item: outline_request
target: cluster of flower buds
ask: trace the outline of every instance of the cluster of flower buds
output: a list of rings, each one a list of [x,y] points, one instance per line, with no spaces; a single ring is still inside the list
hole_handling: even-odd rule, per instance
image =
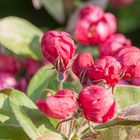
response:
[[[48,116],[57,119],[65,119],[69,118],[73,116],[75,111],[81,111],[83,115],[87,120],[99,123],[103,123],[109,121],[115,115],[116,111],[116,103],[114,99],[112,94],[106,89],[97,85],[89,85],[95,80],[99,81],[103,79],[106,80],[107,84],[113,84],[119,81],[121,72],[121,65],[114,57],[110,56],[106,56],[94,62],[92,55],[89,53],[82,53],[74,56],[75,49],[72,38],[67,33],[58,31],[47,31],[43,36],[41,42],[42,48],[42,52],[45,58],[52,63],[59,72],[65,72],[68,68],[72,62],[72,69],[75,74],[80,78],[82,85],[83,83],[86,87],[79,92],[78,98],[76,97],[74,92],[70,90],[66,89],[59,90],[55,95],[48,94],[47,98],[44,100],[40,99],[36,102],[41,112],[42,112]],[[71,60],[73,60],[74,57],[74,61]]]
[[[72,67],[73,72],[78,76],[80,80],[83,85],[97,84],[102,83],[107,84],[112,86],[118,82],[119,82],[122,71],[121,65],[119,61],[117,61],[114,57],[110,56],[105,56],[101,58],[96,60],[94,64],[93,61],[91,54],[87,53],[82,53],[81,55],[80,53],[74,61]],[[89,56],[91,57],[86,57]],[[87,61],[84,61],[85,60]]]
[[[65,89],[61,90],[58,91],[55,95],[51,95],[49,94],[45,100],[40,99],[37,101],[37,105],[41,112],[42,112],[48,116],[57,119],[67,119],[73,116],[75,111],[79,107],[79,108],[82,112],[84,117],[88,120],[93,122],[102,123],[109,121],[115,114],[117,109],[116,102],[113,97],[112,93],[111,93],[107,90],[106,89],[99,86],[97,86],[91,85],[93,86],[89,86],[80,91],[78,99],[76,100],[75,96],[73,91]]]
[[[86,78],[88,78],[92,81],[97,80],[105,80],[105,83],[109,85],[113,85],[120,81],[121,79],[121,78],[125,80],[132,80],[136,78],[136,79],[140,77],[140,69],[139,71],[140,65],[140,49],[136,48],[138,47],[130,46],[122,46],[121,48],[117,49],[109,56],[108,55],[104,56],[99,59],[96,60],[93,66],[87,68],[86,71]],[[106,46],[106,48],[110,47],[110,45],[108,46]],[[76,72],[74,71],[73,71],[74,73]],[[74,62],[73,65],[75,64]],[[77,66],[78,68],[78,65]]]
[[[139,59],[140,55],[139,51],[140,51],[138,48],[131,45],[131,41],[124,36],[124,35],[119,33],[115,33],[117,24],[115,17],[109,20],[108,24],[102,24],[102,20],[101,20],[106,14],[107,13],[103,13],[102,9],[96,6],[90,5],[86,5],[86,6],[82,8],[79,12],[79,23],[77,23],[76,32],[76,36],[77,40],[83,43],[94,45],[97,44],[99,45],[98,50],[99,48],[100,57],[99,59],[95,61],[94,65],[89,68],[85,67],[84,66],[84,71],[86,71],[84,74],[85,78],[85,82],[86,81],[90,79],[90,83],[103,82],[109,85],[113,85],[117,83],[122,78],[125,80],[132,79],[140,77],[139,65],[140,65]],[[80,58],[81,60],[79,60],[79,65],[74,62],[72,67],[82,67],[80,66],[85,64],[85,66],[87,62],[82,62],[82,64],[80,64],[82,59],[84,58]],[[96,26],[94,26],[94,30],[89,30],[91,26],[85,26],[88,24],[84,24],[82,23],[87,22],[92,25],[92,23],[93,25],[96,18]],[[106,31],[107,25],[114,28],[113,32],[110,32],[110,34]],[[96,38],[96,35],[101,38],[103,35],[105,38],[104,40],[100,40]],[[74,70],[72,71],[81,79],[80,75],[84,75],[82,74],[77,75],[78,69],[77,72]],[[98,24],[100,25],[104,25],[104,27],[99,29],[102,31],[98,30]],[[91,35],[92,33],[92,39],[88,37],[89,33]],[[114,15],[108,14],[112,17]],[[92,41],[95,39],[97,41]],[[84,77],[83,78],[82,76],[82,81],[84,78]],[[110,31],[112,31],[111,28]],[[105,19],[104,22],[106,21]],[[82,24],[84,25],[83,27]]]
[[[59,31],[55,31],[51,30],[45,33],[44,34],[41,40],[41,46],[42,52],[45,58],[55,66],[56,70],[64,74],[65,70],[66,72],[72,65],[72,70],[74,74],[78,77],[80,81],[84,88],[78,93],[78,96],[75,96],[75,92],[65,89],[60,90],[54,95],[49,94],[45,100],[40,99],[36,102],[41,112],[42,112],[48,116],[57,119],[66,119],[72,117],[77,110],[77,113],[82,112],[84,118],[90,121],[98,123],[103,123],[108,121],[113,118],[116,113],[117,109],[117,105],[112,93],[110,93],[108,87],[112,87],[116,84],[129,84],[125,80],[131,80],[132,83],[139,83],[140,73],[140,49],[131,45],[131,41],[122,34],[116,32],[116,18],[110,13],[104,13],[101,8],[91,5],[87,5],[79,11],[79,21],[77,24],[75,34],[78,41],[85,44],[92,44],[90,45],[99,44],[99,48],[100,56],[96,61],[91,54],[86,52],[74,55],[75,49],[74,43],[71,37],[68,33]]]

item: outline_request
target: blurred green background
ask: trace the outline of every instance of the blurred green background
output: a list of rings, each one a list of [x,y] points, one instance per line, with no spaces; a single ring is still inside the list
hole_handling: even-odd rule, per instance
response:
[[[54,20],[53,19],[46,11],[44,8],[42,8],[38,10],[35,9],[33,5],[31,0],[0,0],[0,18],[3,18],[9,16],[15,16],[20,17],[32,22],[35,25],[41,28],[43,27],[56,28],[59,26],[61,25],[59,24]]]

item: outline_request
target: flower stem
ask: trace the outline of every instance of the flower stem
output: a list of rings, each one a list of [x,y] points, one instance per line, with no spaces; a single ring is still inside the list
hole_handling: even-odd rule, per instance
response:
[[[57,124],[56,129],[58,129],[61,124],[65,122],[69,121],[73,119],[73,117],[66,119],[61,121]]]
[[[84,118],[78,127],[76,131],[76,135],[77,134],[81,131],[80,130],[84,124],[85,123],[85,119]]]
[[[88,123],[90,129],[93,134],[96,134],[95,130],[93,129],[91,124],[89,120]]]
[[[75,127],[76,123],[76,119],[73,119],[72,121],[71,119],[69,132],[68,135],[69,140],[71,137],[71,135]]]
[[[63,88],[64,78],[64,73],[60,72],[58,72],[58,82],[59,82],[58,86],[58,90],[61,90]]]

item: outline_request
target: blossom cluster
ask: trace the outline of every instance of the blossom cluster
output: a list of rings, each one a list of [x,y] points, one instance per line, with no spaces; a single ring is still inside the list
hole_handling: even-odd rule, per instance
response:
[[[42,52],[44,56],[48,61],[54,65],[56,69],[59,73],[63,74],[71,68],[73,72],[79,79],[83,87],[79,93],[75,93],[74,91],[67,89],[62,89],[57,91],[55,95],[48,93],[46,100],[40,99],[37,101],[37,105],[42,112],[48,116],[57,119],[66,119],[72,116],[76,113],[82,113],[82,117],[83,117],[90,121],[98,123],[103,123],[108,121],[114,117],[117,111],[117,105],[112,93],[110,92],[109,88],[113,87],[117,84],[122,80],[129,80],[136,79],[140,77],[140,49],[132,45],[131,41],[122,34],[116,33],[117,27],[117,21],[115,16],[111,13],[106,13],[99,7],[91,5],[87,5],[80,9],[78,16],[79,21],[78,21],[76,26],[75,33],[76,38],[79,43],[94,45],[98,45],[98,47],[100,54],[99,58],[95,60],[91,54],[86,52],[77,54],[75,54],[76,47],[75,46],[71,36],[67,32],[57,31],[51,30],[43,34],[41,41],[41,46]]]

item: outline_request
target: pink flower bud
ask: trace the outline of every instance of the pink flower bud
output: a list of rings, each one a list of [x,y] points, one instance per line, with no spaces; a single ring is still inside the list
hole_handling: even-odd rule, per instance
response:
[[[19,71],[20,65],[20,64],[17,58],[12,56],[9,56],[4,54],[0,54],[0,72],[16,73]]]
[[[122,78],[126,79],[124,80],[131,79],[135,78],[140,77],[140,69],[139,71],[140,65],[140,49],[139,49],[135,47],[131,46],[132,47],[124,47],[118,50],[114,55],[115,58],[120,62],[122,66],[122,70],[124,74],[124,77]]]
[[[65,89],[66,90],[61,90],[57,92],[53,97],[53,95],[51,96],[49,95],[46,100],[41,100],[41,99],[37,101],[37,105],[41,111],[42,112],[46,114],[47,116],[57,119],[66,119],[72,116],[74,112],[75,111],[77,106],[73,91]]]
[[[100,18],[97,20],[96,20],[91,16],[89,16],[93,14],[93,16],[95,11],[94,10],[92,11],[93,13],[86,17],[81,19],[77,24],[76,28],[75,35],[78,41],[82,42],[80,43],[91,44],[98,44],[103,42],[107,40],[112,34],[116,32],[116,27],[117,25],[115,16],[110,13],[106,13],[101,16],[100,11],[99,13],[98,11],[96,14],[97,18],[98,16],[97,13],[99,14],[101,18]]]
[[[35,74],[42,65],[43,64],[39,61],[35,60],[31,58],[26,58],[25,62],[24,66],[25,64],[25,69],[26,69],[28,73],[32,75]]]
[[[67,69],[70,62],[73,57],[75,50],[74,42],[73,41],[71,37],[68,33],[59,31],[54,31],[52,30],[45,33],[44,34],[41,41],[42,51],[43,54],[45,58],[49,61],[55,66],[57,70],[63,72]]]
[[[72,68],[72,69],[76,76],[77,75],[79,78],[81,73],[81,72],[85,70],[89,67],[93,65],[94,63],[92,55],[89,53],[81,53],[80,55],[79,53],[73,63]]]
[[[99,81],[101,80],[105,80],[106,84],[113,85],[117,83],[120,79],[121,70],[121,66],[120,64],[114,57],[110,56],[105,56],[102,58],[97,60],[95,63],[88,72],[88,74],[87,72],[89,78],[93,81],[95,80]]]
[[[122,34],[117,33],[113,35],[107,40],[105,40],[107,41],[101,44],[100,45],[99,49],[101,56],[111,55],[117,50],[123,47],[127,46],[131,46],[131,41],[128,39]]]
[[[93,122],[99,123],[103,123],[109,121],[115,114],[117,109],[115,100],[114,99],[112,94],[107,90],[99,86],[97,86],[91,85],[93,86],[89,86],[82,90],[80,92],[78,100],[80,107],[81,108],[86,119],[87,119]]]
[[[94,64],[93,58],[91,54],[89,53],[81,53],[80,55],[79,53],[73,63],[72,68],[72,69],[75,74],[76,76],[77,74],[77,78],[78,76],[82,84],[86,85],[88,83],[87,79],[88,80],[86,75],[88,68]]]
[[[9,73],[0,72],[0,89],[7,88],[14,88],[15,87],[17,83],[15,78],[13,77],[14,76]]]

